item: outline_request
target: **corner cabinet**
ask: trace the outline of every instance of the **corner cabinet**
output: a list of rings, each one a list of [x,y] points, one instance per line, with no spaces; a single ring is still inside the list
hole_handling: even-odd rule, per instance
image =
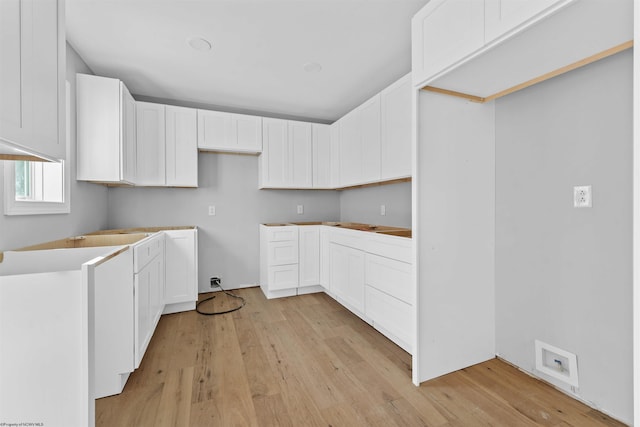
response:
[[[313,166],[312,127],[311,123],[279,119],[263,118],[263,150],[259,162],[259,188],[313,188],[313,175],[312,170]]]
[[[202,110],[198,110],[198,149],[205,151],[212,151],[246,153],[251,153],[253,154],[262,152],[262,117],[214,111]]]
[[[64,0],[1,0],[0,5],[0,158],[11,159],[11,155],[29,154],[49,160],[66,158],[65,97],[66,49],[65,43]]]
[[[120,80],[78,73],[76,80],[77,88],[77,180],[111,184],[128,184],[132,185],[136,183],[136,102]]]

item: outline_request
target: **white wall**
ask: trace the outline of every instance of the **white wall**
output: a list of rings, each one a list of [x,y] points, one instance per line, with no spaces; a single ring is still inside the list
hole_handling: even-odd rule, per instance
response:
[[[631,423],[633,414],[632,378],[632,52],[628,51],[501,99],[496,104],[496,310],[497,354],[525,370],[534,372],[534,340],[538,339],[577,355],[580,387],[576,395],[627,423]],[[573,209],[572,186],[593,185],[593,209]],[[560,384],[541,374],[544,379]]]
[[[0,250],[14,249],[23,246],[80,234],[106,227],[107,221],[107,189],[103,187],[76,181],[75,176],[76,128],[75,111],[75,72],[90,73],[92,72],[73,49],[67,43],[67,78],[71,86],[71,156],[68,163],[71,168],[71,210],[70,214],[44,215],[8,216],[0,214]],[[0,200],[3,200],[4,185],[2,172],[0,175]]]
[[[340,220],[347,222],[358,222],[411,228],[411,182],[344,190],[340,192]],[[386,215],[380,215],[380,205],[385,205]]]
[[[340,219],[339,194],[335,191],[301,190],[258,190],[258,157],[246,155],[199,153],[199,189],[169,188],[110,188],[108,197],[109,227],[114,228],[142,226],[181,225],[197,225],[199,229],[199,287],[201,292],[210,290],[209,278],[213,276],[222,277],[222,287],[234,288],[259,282],[259,224],[267,222],[298,221],[334,221]],[[208,205],[216,205],[216,216],[208,216]],[[298,204],[304,205],[304,214],[298,215],[295,210]]]

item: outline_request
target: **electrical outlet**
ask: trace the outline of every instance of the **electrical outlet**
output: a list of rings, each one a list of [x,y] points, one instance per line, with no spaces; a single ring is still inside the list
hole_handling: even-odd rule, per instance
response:
[[[216,207],[215,205],[212,205],[208,206],[208,215],[213,216],[217,215],[216,214]]]
[[[302,214],[304,213],[304,209],[303,205],[297,205],[297,214]]]
[[[211,288],[215,288],[220,287],[221,282],[221,278],[217,277],[211,277],[210,282],[210,284]]]
[[[386,206],[384,205],[380,205],[380,214],[381,216],[385,216],[386,214]]]
[[[574,207],[579,208],[588,208],[592,207],[592,195],[591,186],[574,186]]]

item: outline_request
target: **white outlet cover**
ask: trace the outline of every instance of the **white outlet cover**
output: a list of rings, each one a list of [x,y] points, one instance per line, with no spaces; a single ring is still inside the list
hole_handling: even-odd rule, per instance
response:
[[[592,207],[592,191],[591,186],[574,186],[574,207],[579,208],[588,208]]]
[[[303,205],[297,205],[297,214],[302,214],[304,213],[304,209]]]
[[[213,216],[217,215],[216,214],[216,207],[215,205],[212,205],[208,206],[208,215]]]

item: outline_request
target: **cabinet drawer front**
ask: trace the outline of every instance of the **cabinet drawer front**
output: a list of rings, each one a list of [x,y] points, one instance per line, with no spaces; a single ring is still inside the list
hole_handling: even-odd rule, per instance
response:
[[[373,322],[375,327],[380,327],[392,334],[403,342],[398,344],[402,347],[411,346],[413,335],[412,306],[366,285],[365,290],[365,300],[366,314]]]
[[[267,241],[272,242],[293,241],[297,242],[298,238],[298,226],[283,226],[281,227],[267,227],[266,230]]]
[[[366,254],[365,280],[366,284],[394,297],[399,299],[408,304],[412,305],[414,300],[414,292],[412,288],[412,269],[410,264],[370,254]]]
[[[274,266],[268,267],[268,277],[269,291],[296,288],[298,285],[298,265],[296,264],[288,265]]]
[[[364,250],[366,244],[366,240],[363,232],[359,231],[343,230],[331,230],[329,239],[331,243],[336,243],[348,247],[356,249]]]
[[[139,243],[134,248],[134,272],[137,273],[141,271],[155,256],[162,252],[164,240],[164,236],[161,232]]]
[[[412,257],[412,240],[408,238],[402,237],[382,235],[372,235],[370,239],[367,242],[366,252],[393,259],[407,263],[411,263]]]
[[[271,266],[277,265],[296,264],[298,263],[298,242],[284,241],[286,242],[268,242],[268,265]]]

